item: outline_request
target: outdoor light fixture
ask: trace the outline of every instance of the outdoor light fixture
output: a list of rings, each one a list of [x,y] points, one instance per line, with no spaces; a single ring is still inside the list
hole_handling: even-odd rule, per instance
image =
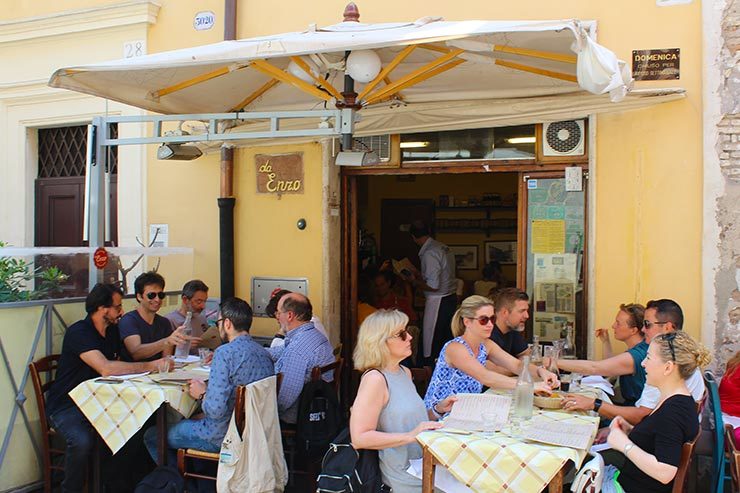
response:
[[[373,151],[368,152],[366,151],[342,151],[337,154],[335,162],[336,166],[362,166],[380,164],[380,159],[378,153]]]
[[[415,142],[411,141],[413,142],[401,142],[400,144],[400,148],[402,149],[406,149],[421,148],[428,147],[430,143],[428,142]]]
[[[288,73],[306,82],[311,84],[315,84],[315,80],[295,62],[291,61],[287,68]],[[300,57],[303,62],[310,68],[310,72],[315,76],[318,76],[319,72],[318,66],[314,61],[309,58],[304,57]]]
[[[168,143],[170,144],[163,143],[157,150],[157,158],[160,160],[191,160],[196,159],[202,155],[202,151],[198,147],[191,145],[184,145],[177,143]]]
[[[534,136],[529,136],[531,137],[521,137],[509,138],[508,137],[507,142],[511,144],[528,144],[537,142]]]
[[[346,73],[350,75],[356,82],[367,83],[371,81],[380,73],[381,67],[381,61],[378,55],[372,50],[360,50],[351,52],[346,61]]]

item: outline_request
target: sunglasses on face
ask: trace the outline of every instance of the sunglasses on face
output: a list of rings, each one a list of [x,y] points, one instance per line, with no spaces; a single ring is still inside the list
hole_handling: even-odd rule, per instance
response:
[[[654,325],[664,325],[668,323],[669,322],[652,322],[648,320],[644,320],[643,322],[643,326],[645,329],[649,329]]]
[[[389,337],[389,339],[396,338],[400,338],[404,343],[408,338],[410,334],[405,328],[393,336]]]
[[[149,300],[153,300],[157,297],[161,300],[165,298],[166,294],[163,292],[150,292],[146,294],[146,296]]]
[[[488,323],[494,324],[495,322],[495,316],[482,316],[477,318],[473,317],[467,317],[471,320],[477,320],[479,324],[484,326],[489,324]]]

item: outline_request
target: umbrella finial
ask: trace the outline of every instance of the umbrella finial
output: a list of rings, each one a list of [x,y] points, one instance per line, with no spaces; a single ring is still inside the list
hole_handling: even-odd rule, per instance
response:
[[[343,15],[344,17],[343,22],[359,22],[359,18],[360,16],[358,8],[354,2],[349,2],[345,8]]]

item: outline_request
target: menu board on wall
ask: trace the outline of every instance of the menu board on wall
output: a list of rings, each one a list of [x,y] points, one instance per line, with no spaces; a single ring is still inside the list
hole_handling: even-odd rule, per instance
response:
[[[573,253],[565,253],[561,254],[534,254],[534,290],[533,297],[534,319],[534,334],[540,336],[541,340],[546,341],[561,339],[561,331],[568,325],[575,327],[575,297],[577,286],[577,265],[578,255]]]

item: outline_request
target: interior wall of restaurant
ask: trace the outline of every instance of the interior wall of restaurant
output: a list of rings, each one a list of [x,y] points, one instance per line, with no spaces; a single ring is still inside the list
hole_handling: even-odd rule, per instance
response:
[[[702,293],[701,272],[702,199],[701,108],[701,52],[701,2],[662,7],[651,1],[626,0],[616,9],[604,2],[529,0],[515,4],[464,0],[450,4],[411,0],[402,3],[380,0],[357,3],[363,22],[413,21],[424,16],[442,16],[447,20],[484,19],[553,19],[574,18],[597,21],[597,40],[630,64],[633,49],[681,48],[680,79],[673,81],[637,81],[634,88],[684,87],[688,96],[683,100],[633,112],[596,116],[597,129],[591,179],[595,180],[590,211],[594,216],[592,229],[594,296],[592,327],[610,326],[619,303],[663,297],[675,298],[684,308],[687,331],[698,338],[701,332]],[[309,16],[298,2],[285,2],[279,16],[274,15],[274,8],[270,3],[250,2],[239,5],[238,37],[249,37],[306,29],[309,24],[326,25],[341,21],[346,0],[327,0],[313,7]]]
[[[483,194],[498,194],[504,197],[517,195],[517,173],[490,173],[488,174],[457,174],[413,175],[401,177],[393,176],[373,176],[358,180],[366,187],[366,201],[364,209],[360,209],[360,223],[373,233],[378,244],[379,253],[382,250],[381,219],[382,199],[432,199],[439,207],[439,195],[453,196],[456,202],[474,197],[481,198]],[[478,268],[474,270],[457,269],[457,277],[466,281],[473,281],[482,279],[481,271],[485,265],[485,241],[517,241],[517,235],[515,230],[510,233],[491,233],[489,237],[484,232],[476,233],[438,232],[434,237],[447,245],[478,245]],[[485,212],[462,208],[458,210],[437,211],[436,217],[447,219],[476,219],[485,218]],[[501,265],[506,278],[512,282],[516,282],[516,265]],[[514,211],[492,212],[490,218],[516,218],[518,214]]]

